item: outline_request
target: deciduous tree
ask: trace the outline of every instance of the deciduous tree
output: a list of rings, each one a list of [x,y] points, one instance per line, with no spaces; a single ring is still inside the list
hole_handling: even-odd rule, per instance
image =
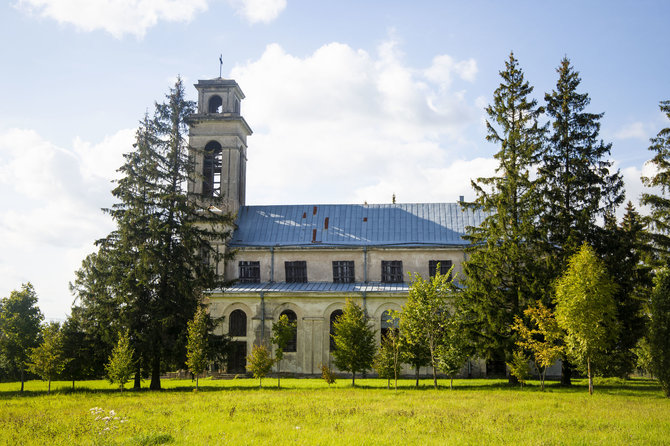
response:
[[[336,319],[333,327],[334,331],[333,338],[337,349],[333,351],[334,363],[341,371],[348,371],[352,373],[352,386],[355,386],[356,372],[364,372],[371,368],[376,348],[374,338],[374,330],[371,326],[369,317],[362,308],[350,299],[348,299],[343,310],[343,314]]]
[[[38,298],[32,284],[29,282],[22,285],[21,290],[12,291],[9,297],[2,298],[0,302],[0,361],[10,376],[14,378],[20,378],[21,384],[20,392],[24,391],[24,384],[26,364],[31,349],[39,345],[40,324],[44,318],[37,304]]]
[[[563,341],[564,333],[560,328],[552,311],[541,302],[538,302],[537,305],[526,309],[524,312],[527,322],[517,316],[513,327],[518,337],[516,343],[520,349],[530,351],[532,355],[535,365],[540,375],[541,387],[544,392],[544,387],[547,368],[552,365],[563,356],[564,350],[564,343]]]
[[[266,376],[270,371],[274,363],[274,359],[273,359],[269,349],[264,345],[254,345],[251,352],[247,357],[247,370],[252,373],[254,377],[259,379],[259,388],[262,388],[262,378]]]
[[[589,394],[593,393],[593,376],[592,363],[604,353],[615,334],[616,322],[616,306],[614,300],[616,286],[608,275],[605,265],[588,244],[584,244],[580,250],[570,258],[568,268],[556,284],[556,319],[559,325],[566,333],[566,346],[568,355],[576,362],[586,369],[589,381]]]
[[[413,275],[409,290],[408,298],[400,313],[400,329],[409,344],[413,345],[420,344],[425,345],[429,353],[430,363],[433,370],[434,387],[437,389],[438,349],[444,342],[447,321],[451,318],[453,312],[449,307],[454,305],[456,289],[451,276],[451,270],[446,274],[441,274],[438,267],[435,276],[427,280],[418,274]]]
[[[297,322],[289,320],[286,314],[280,316],[279,320],[272,325],[272,331],[271,342],[276,345],[275,354],[275,361],[277,365],[278,383],[278,389],[280,386],[280,365],[283,358],[284,350],[293,337],[297,326]]]
[[[373,367],[377,372],[380,378],[387,378],[387,388],[390,388],[390,379],[394,379],[394,387],[397,391],[397,382],[401,367],[404,360],[404,354],[400,334],[398,329],[390,329],[385,336],[382,336],[380,348],[375,356],[373,363]]]
[[[469,356],[473,353],[472,345],[469,338],[462,329],[462,324],[458,317],[452,314],[450,318],[445,321],[443,336],[441,342],[438,346],[436,351],[437,365],[438,369],[445,373],[450,379],[450,389],[453,389],[453,380],[455,375],[460,372]]]
[[[204,307],[200,306],[196,312],[192,320],[188,322],[187,327],[188,336],[187,339],[187,359],[186,364],[190,371],[195,375],[196,381],[196,392],[198,389],[199,379],[199,375],[203,373],[208,363],[208,349],[209,345],[208,338],[208,334],[207,313]]]
[[[27,365],[29,370],[48,382],[48,395],[50,392],[50,385],[52,380],[62,371],[65,366],[65,359],[63,353],[63,338],[59,323],[55,322],[50,322],[42,326],[41,335],[42,341],[39,346],[32,349],[29,356]]]

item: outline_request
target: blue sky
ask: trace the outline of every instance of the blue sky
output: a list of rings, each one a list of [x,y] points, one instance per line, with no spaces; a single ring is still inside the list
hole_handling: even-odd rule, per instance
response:
[[[162,0],[12,0],[0,8],[0,82],[4,87],[0,115],[0,297],[29,280],[36,286],[43,312],[50,318],[64,318],[73,300],[67,287],[84,256],[93,250],[93,242],[111,231],[111,222],[99,209],[112,204],[110,192],[123,153],[130,150],[137,121],[164,95],[178,74],[184,78],[190,98],[195,98],[194,82],[219,76],[218,54],[224,54],[223,76],[236,79],[247,96],[241,110],[254,132],[249,141],[247,204],[389,202],[394,192],[399,202],[456,201],[459,195],[473,198],[468,179],[492,173],[496,147],[484,141],[484,109],[500,81],[498,72],[513,49],[539,101],[556,84],[556,68],[563,56],[569,57],[582,78],[581,90],[591,94],[590,112],[605,112],[600,137],[613,144],[612,157],[624,175],[629,199],[636,204],[642,188],[639,179],[649,158],[648,139],[669,124],[658,110],[658,101],[670,98],[669,1],[514,1],[430,1]]]

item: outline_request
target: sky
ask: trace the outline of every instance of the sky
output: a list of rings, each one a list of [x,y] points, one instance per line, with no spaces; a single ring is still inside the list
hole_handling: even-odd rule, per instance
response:
[[[179,75],[186,82],[188,98],[196,100],[195,82],[219,76],[219,54],[223,57],[223,77],[235,79],[246,95],[241,112],[255,133],[248,138],[247,204],[389,203],[394,193],[398,202],[454,202],[462,195],[474,199],[469,179],[493,174],[497,147],[485,141],[485,109],[500,81],[499,73],[512,50],[541,104],[557,82],[556,68],[566,55],[582,78],[580,91],[590,94],[589,113],[603,113],[600,137],[612,145],[612,159],[625,177],[627,198],[638,206],[642,173],[649,174],[649,139],[669,124],[657,104],[670,98],[669,1],[563,0],[559,2],[476,0],[465,1],[389,0],[9,0],[0,10],[0,158],[0,298],[29,281],[36,287],[40,307],[48,320],[64,320],[73,302],[68,286],[85,256],[94,251],[94,242],[114,229],[111,220],[100,210],[114,203],[110,192],[124,153],[131,151],[137,122],[166,94]]]

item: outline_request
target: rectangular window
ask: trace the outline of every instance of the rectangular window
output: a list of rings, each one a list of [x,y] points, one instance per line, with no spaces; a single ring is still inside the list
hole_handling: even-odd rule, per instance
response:
[[[399,261],[382,261],[382,282],[389,283],[403,283],[402,261]]]
[[[440,271],[439,269],[440,274],[445,275],[447,274],[452,265],[452,261],[448,260],[429,260],[429,276],[433,278],[436,274],[438,263],[440,266]]]
[[[239,261],[239,283],[260,283],[260,261]]]
[[[303,283],[307,282],[307,274],[306,261],[286,261],[285,263],[286,283]]]
[[[354,266],[354,261],[333,261],[333,283],[352,283],[355,281]]]

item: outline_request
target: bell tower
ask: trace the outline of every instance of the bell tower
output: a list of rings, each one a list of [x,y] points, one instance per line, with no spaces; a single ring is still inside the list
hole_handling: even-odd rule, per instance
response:
[[[197,112],[188,118],[190,151],[195,163],[195,179],[189,182],[188,191],[203,201],[219,208],[226,212],[235,214],[245,203],[247,147],[247,137],[253,133],[240,113],[241,100],[245,97],[239,86],[234,80],[219,78],[209,80],[200,80],[194,85],[198,92]]]

